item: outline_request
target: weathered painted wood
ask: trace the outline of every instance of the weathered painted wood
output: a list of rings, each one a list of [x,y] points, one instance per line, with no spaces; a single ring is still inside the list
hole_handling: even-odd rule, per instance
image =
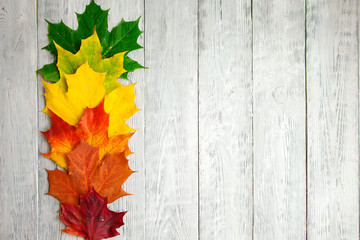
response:
[[[126,190],[135,195],[123,198],[109,207],[115,211],[127,210],[126,225],[120,229],[121,235],[113,239],[293,239],[359,239],[359,48],[358,13],[360,5],[356,0],[341,1],[307,0],[307,13],[305,22],[305,0],[237,1],[203,0],[179,0],[174,1],[158,0],[99,0],[103,8],[111,8],[109,21],[112,28],[121,18],[132,21],[142,14],[141,26],[146,32],[139,42],[145,46],[146,51],[138,50],[131,56],[151,69],[130,74],[131,82],[136,82],[137,105],[143,109],[128,121],[130,125],[139,129],[131,141],[131,149],[136,153],[130,157],[130,166],[139,172],[133,175],[126,184]],[[39,131],[48,129],[51,121],[43,114],[38,112],[44,105],[42,84],[36,80],[34,70],[53,59],[46,51],[40,49],[47,44],[47,27],[44,18],[54,22],[62,19],[71,27],[77,28],[75,11],[82,12],[88,1],[58,1],[48,0],[18,1],[0,0],[0,68],[2,108],[0,114],[0,203],[0,239],[43,239],[68,240],[81,239],[59,232],[64,227],[58,219],[59,201],[43,194],[48,191],[47,175],[44,168],[55,169],[55,165],[50,160],[38,155],[38,150],[46,152],[50,149]],[[307,116],[305,93],[305,25],[307,29]],[[306,174],[306,118],[308,139],[308,170]],[[308,218],[306,227],[306,175],[308,184]],[[252,10],[253,27],[250,14]]]
[[[37,90],[35,70],[37,65],[36,50],[36,0],[22,2],[24,1],[0,0],[0,69],[1,89],[0,96],[1,100],[0,115],[0,201],[0,239],[21,240],[32,240],[37,238],[38,225],[37,220],[37,187],[36,183],[37,177],[37,133],[38,129],[37,122]]]
[[[304,1],[294,0],[279,0],[263,1],[253,1],[253,74],[254,114],[253,118],[254,136],[254,239],[282,239],[303,240],[306,236],[306,143],[305,86],[305,30],[304,26],[305,18]]]
[[[144,104],[143,100],[144,80],[144,70],[138,70],[129,74],[129,81],[125,80],[121,80],[122,84],[136,83],[135,93],[136,95],[136,104],[141,110],[132,117],[127,123],[133,128],[138,129],[129,142],[130,147],[134,154],[129,156],[129,164],[132,169],[138,171],[129,178],[124,185],[124,189],[134,195],[121,198],[111,205],[111,209],[119,211],[128,211],[124,219],[125,225],[119,229],[120,235],[112,239],[123,239],[136,240],[145,239],[145,186],[144,182],[145,178],[144,155]],[[98,2],[104,10],[110,8],[109,17],[109,28],[116,26],[123,17],[127,21],[132,21],[141,16],[140,25],[140,29],[144,30],[144,0],[124,0],[120,1],[116,0],[103,0]],[[142,49],[130,53],[129,56],[141,64],[144,64],[144,50]],[[144,46],[144,33],[140,38],[138,43]]]
[[[145,71],[145,96],[144,100],[145,124],[145,171],[146,203],[145,210],[146,232],[145,239],[150,240],[172,239],[183,240],[189,240],[198,239],[198,148],[197,144],[198,120],[197,110],[198,106],[197,69],[197,0],[150,0],[145,2],[145,64],[150,69]]]
[[[358,78],[359,74],[358,33],[358,17],[357,8],[359,3],[355,0],[345,1],[327,0],[317,1],[307,0],[307,66],[308,134],[308,240],[335,239],[359,239],[359,132]]]
[[[245,0],[237,1],[201,0],[199,8],[199,134],[200,176],[199,180],[200,188],[200,227],[199,232],[200,239],[252,239],[252,205],[253,201],[252,194],[252,62],[252,35],[251,12],[251,1]]]

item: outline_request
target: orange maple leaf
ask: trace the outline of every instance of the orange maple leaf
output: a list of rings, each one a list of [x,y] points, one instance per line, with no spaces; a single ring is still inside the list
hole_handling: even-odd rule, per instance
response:
[[[67,161],[66,154],[72,151],[79,144],[80,139],[99,149],[100,160],[107,154],[120,153],[125,151],[126,156],[132,154],[128,146],[129,138],[135,133],[130,133],[108,138],[109,118],[109,114],[106,113],[104,109],[104,99],[96,108],[86,108],[78,125],[74,127],[63,120],[54,113],[50,111],[50,115],[52,120],[52,127],[45,132],[42,132],[49,142],[52,148],[51,153],[41,153],[45,156],[51,159],[61,167],[67,169]]]
[[[79,192],[81,192],[81,189],[78,189],[78,187],[71,177],[64,171],[62,171],[58,169],[52,170],[46,170],[48,173],[48,180],[50,184],[49,188],[49,192],[46,194],[52,196],[58,199],[60,202],[65,203],[70,203],[76,205],[78,205],[79,201]]]
[[[87,194],[92,187],[103,197],[107,197],[109,202],[110,203],[121,197],[128,195],[121,187],[123,184],[133,172],[129,167],[125,152],[112,154],[107,154],[100,163],[99,160],[99,149],[94,147],[83,141],[82,140],[73,151],[67,154],[69,164],[68,165],[68,173],[57,169],[52,171],[47,169],[50,186],[47,194],[56,198],[62,203],[79,204],[79,196],[82,195]]]
[[[82,141],[78,145],[75,150],[67,154],[68,162],[68,172],[71,178],[71,180],[74,184],[79,193],[84,194],[88,193],[90,189],[91,184],[91,180],[95,172],[98,167],[99,159],[99,149],[92,147],[88,144]]]
[[[96,171],[92,179],[92,185],[100,195],[108,197],[108,201],[112,202],[119,198],[123,196],[128,195],[121,187],[122,185],[133,172],[129,167],[127,159],[123,153],[118,154],[110,154],[105,157],[100,167]]]

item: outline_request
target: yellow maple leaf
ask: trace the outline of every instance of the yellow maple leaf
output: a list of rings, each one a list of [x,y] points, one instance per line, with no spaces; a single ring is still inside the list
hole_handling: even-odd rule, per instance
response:
[[[105,96],[104,109],[105,107],[105,112],[109,114],[109,130],[108,135],[111,137],[131,132],[135,130],[124,123],[138,110],[134,102],[135,96],[134,88],[135,84],[127,85],[120,85],[108,94],[105,93],[104,84],[106,73],[99,73],[94,71],[86,61],[85,63],[78,68],[75,74],[64,75],[64,83],[69,87],[66,91],[57,83],[53,84],[43,81],[45,92],[46,108],[42,111],[50,115],[49,109],[66,122],[74,126],[78,124],[86,108],[86,107],[93,108],[100,104],[100,103]]]
[[[58,53],[58,58],[57,65],[60,75],[59,86],[64,90],[66,90],[66,85],[64,80],[65,74],[74,74],[79,67],[87,61],[91,68],[100,73],[106,73],[105,78],[105,83],[104,85],[106,94],[110,92],[119,86],[118,78],[122,74],[126,72],[123,65],[124,56],[126,52],[119,53],[109,58],[103,59],[101,54],[102,48],[97,34],[94,29],[94,34],[86,39],[82,39],[80,50],[75,54],[72,53],[64,49],[54,42],[56,48]]]

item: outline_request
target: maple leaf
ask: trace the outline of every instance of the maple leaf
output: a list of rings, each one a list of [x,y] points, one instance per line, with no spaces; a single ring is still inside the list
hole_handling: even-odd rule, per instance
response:
[[[52,127],[45,132],[42,132],[49,142],[52,148],[50,153],[42,154],[46,157],[52,159],[55,163],[64,168],[67,169],[67,159],[66,154],[74,150],[81,140],[82,140],[90,144],[91,146],[99,148],[99,157],[100,161],[106,154],[120,153],[125,152],[126,157],[132,153],[128,146],[128,142],[133,133],[123,134],[108,138],[109,115],[104,110],[104,100],[97,107],[93,108],[86,108],[78,125],[75,127],[67,123],[55,114],[50,111],[50,115],[52,120]]]
[[[98,148],[94,147],[83,141],[81,141],[75,149],[66,155],[68,159],[68,173],[60,170],[47,170],[49,183],[50,185],[48,194],[56,198],[62,203],[78,204],[79,195],[85,194],[93,187],[102,197],[108,197],[109,203],[110,203],[121,197],[128,195],[121,187],[133,172],[129,167],[125,152],[110,154],[108,154],[100,161]]]
[[[112,237],[119,235],[116,229],[124,225],[123,218],[126,212],[116,212],[112,211],[107,208],[107,199],[102,197],[92,189],[88,194],[80,196],[80,206],[65,203],[61,204],[61,213],[60,220],[65,223],[66,227],[63,232],[73,235],[85,238],[87,240],[99,240]]]
[[[47,194],[56,198],[62,203],[70,203],[76,205],[80,204],[79,203],[79,192],[81,192],[73,178],[69,177],[69,175],[64,171],[58,169],[52,170],[48,170],[46,169],[48,176],[49,186],[49,190]]]
[[[109,137],[136,131],[125,123],[133,114],[139,110],[134,103],[135,97],[134,88],[135,84],[127,85],[120,85],[115,89],[109,93],[105,94],[104,84],[105,74],[96,72],[86,62],[78,68],[75,74],[65,75],[65,80],[68,87],[66,92],[61,86],[61,81],[53,84],[43,81],[45,92],[46,108],[42,111],[51,116],[49,109],[69,124],[74,126],[78,124],[86,107],[95,108],[105,97],[105,112],[110,114],[109,121]]]
[[[121,187],[133,172],[129,167],[127,158],[125,156],[123,152],[119,154],[110,154],[105,157],[100,167],[96,171],[92,180],[92,184],[99,193],[103,196],[107,196],[109,201],[112,202],[119,198],[123,196],[128,195]]]
[[[58,60],[57,65],[60,75],[60,81],[62,82],[63,78],[65,78],[65,74],[74,74],[79,67],[87,61],[89,65],[94,71],[102,73],[106,73],[105,80],[104,84],[106,93],[110,92],[120,85],[117,80],[120,75],[127,71],[123,68],[123,63],[125,52],[119,53],[109,58],[103,59],[101,53],[102,49],[96,30],[93,35],[88,38],[81,41],[81,46],[79,51],[75,54],[72,53],[64,49],[55,43],[56,48],[58,53]],[[60,86],[66,91],[66,86]]]
[[[70,125],[64,121],[51,111],[50,110],[50,114],[52,121],[52,127],[48,130],[46,132],[42,132],[43,134],[48,140],[52,148],[51,152],[47,153],[42,153],[42,155],[51,159],[61,167],[67,168],[67,159],[65,154],[73,150],[78,144],[80,140],[79,135],[76,130],[75,126]]]
[[[80,48],[81,40],[90,37],[93,33],[94,28],[95,28],[100,40],[101,45],[103,48],[102,55],[105,59],[113,56],[118,53],[127,52],[124,58],[124,67],[126,72],[122,73],[120,77],[127,79],[127,73],[143,67],[138,63],[127,56],[128,53],[134,50],[142,48],[137,42],[138,38],[142,32],[138,27],[139,19],[127,22],[123,20],[109,32],[108,29],[108,10],[104,10],[92,0],[85,10],[83,14],[77,14],[78,24],[78,30],[73,30],[67,26],[62,21],[59,23],[52,23],[48,21],[48,30],[49,44],[43,48],[55,56],[54,62],[46,65],[37,71],[43,74],[45,80],[56,82],[59,80],[60,76],[56,67],[57,57],[57,51],[54,42],[66,50],[75,54]]]
[[[76,188],[82,192],[77,192],[81,194],[86,193],[90,190],[92,178],[99,164],[99,149],[92,147],[86,143],[82,141],[78,145],[75,150],[67,154],[69,175],[70,175],[73,183],[79,187]]]
[[[109,137],[109,114],[106,113],[104,109],[104,101],[102,101],[97,107],[93,108],[86,108],[86,109],[77,127],[77,131],[82,139],[91,145],[100,149],[99,154],[101,160],[105,155],[109,154],[120,153],[125,152],[125,156],[132,154],[128,146],[128,139],[135,133],[130,133]]]

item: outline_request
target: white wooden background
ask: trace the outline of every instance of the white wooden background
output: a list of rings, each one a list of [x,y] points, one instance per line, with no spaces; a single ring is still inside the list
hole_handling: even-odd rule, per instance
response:
[[[113,239],[186,240],[200,239],[313,240],[359,239],[359,2],[355,0],[101,0],[102,9],[110,8],[110,26],[117,24],[123,18],[133,20],[141,15],[141,29],[146,30],[139,41],[146,49],[133,52],[132,57],[150,68],[131,73],[131,81],[136,83],[137,104],[142,110],[129,121],[131,126],[139,129],[131,141],[131,147],[135,154],[130,157],[132,169],[139,171],[128,180],[124,188],[134,196],[127,196],[111,205],[112,210],[128,210],[125,227],[121,228],[121,236]],[[68,240],[77,238],[61,233],[62,225],[58,219],[59,204],[55,198],[43,195],[49,190],[45,168],[55,169],[55,164],[39,155],[39,151],[47,151],[49,146],[38,131],[48,129],[50,125],[48,117],[38,111],[44,107],[43,86],[34,71],[53,59],[42,47],[47,44],[47,27],[44,18],[54,22],[63,19],[66,24],[77,28],[75,12],[82,12],[89,0],[0,0],[0,235],[0,239],[15,240]]]

